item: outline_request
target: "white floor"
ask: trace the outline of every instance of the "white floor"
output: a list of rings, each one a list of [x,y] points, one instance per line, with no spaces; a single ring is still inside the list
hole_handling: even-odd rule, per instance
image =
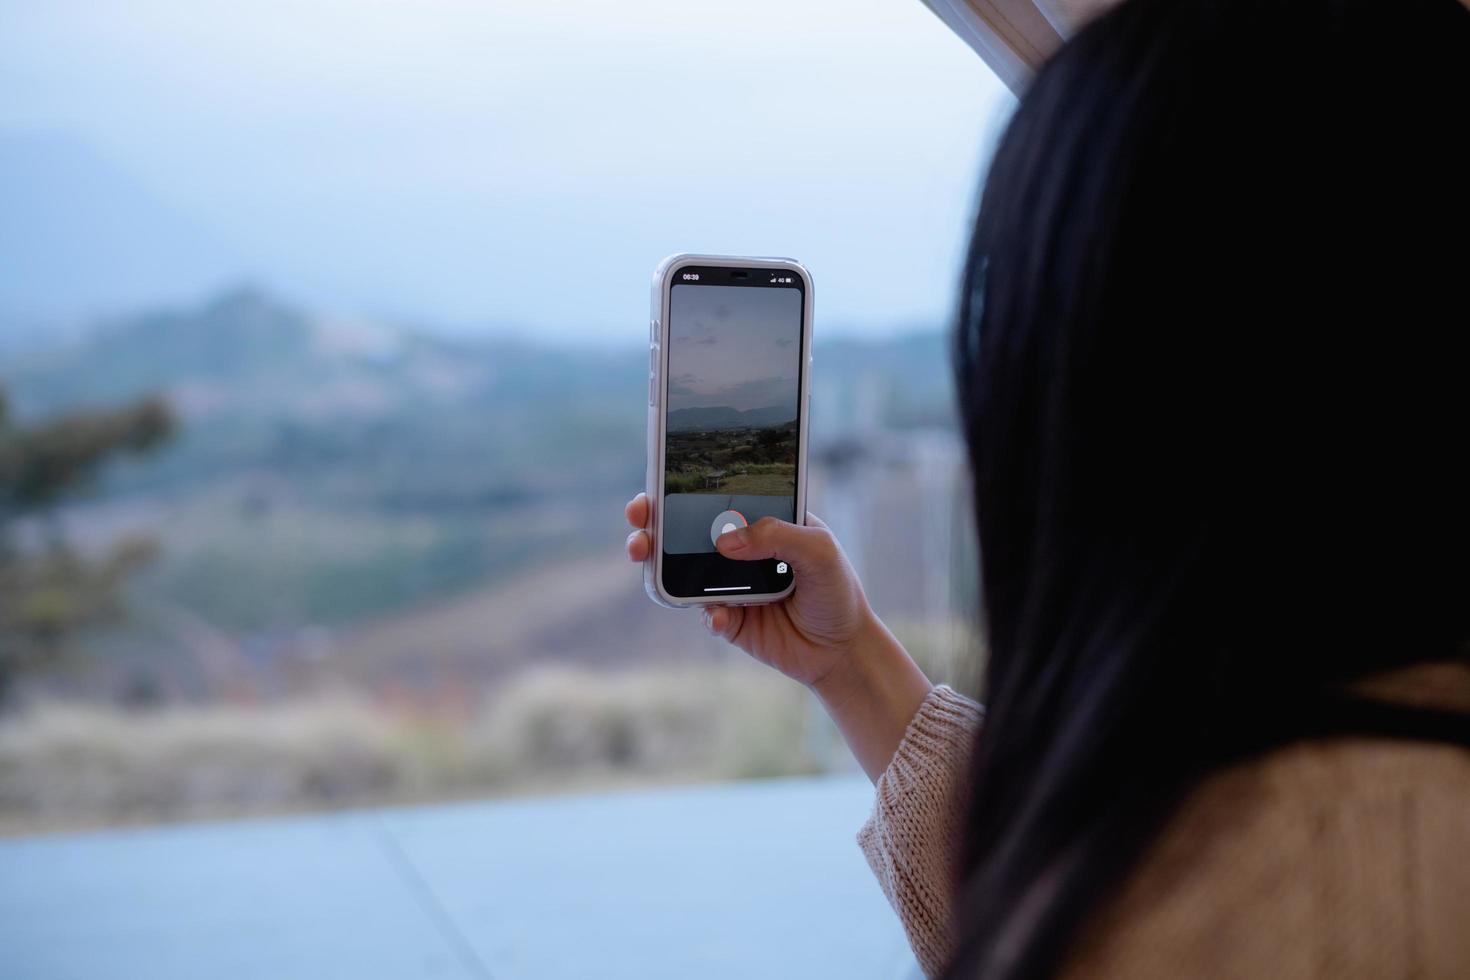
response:
[[[68,978],[205,978],[478,978],[725,978],[824,977],[893,979],[919,976],[898,925],[852,839],[871,805],[872,789],[861,777],[743,783],[664,791],[356,812],[336,815],[0,841],[0,976],[41,980]]]

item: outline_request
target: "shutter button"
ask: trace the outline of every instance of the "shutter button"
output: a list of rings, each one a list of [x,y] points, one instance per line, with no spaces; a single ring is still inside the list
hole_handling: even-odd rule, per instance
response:
[[[726,510],[717,515],[711,525],[710,533],[712,542],[716,541],[722,534],[742,528],[747,527],[747,521],[740,512],[733,510]]]

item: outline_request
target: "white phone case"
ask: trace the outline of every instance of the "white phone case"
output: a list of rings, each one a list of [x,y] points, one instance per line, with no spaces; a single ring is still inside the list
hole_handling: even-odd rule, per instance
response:
[[[665,464],[664,405],[669,354],[664,343],[672,278],[677,269],[686,265],[771,269],[800,275],[803,283],[802,335],[801,396],[798,406],[798,434],[795,506],[796,523],[805,524],[808,429],[811,385],[813,284],[809,272],[797,260],[783,258],[723,256],[680,253],[664,259],[653,273],[649,344],[650,354],[646,483],[650,510],[648,528],[652,541],[650,555],[644,564],[645,590],[655,602],[674,609],[713,604],[738,605],[770,603],[786,597],[794,590],[795,582],[779,593],[744,593],[738,596],[674,597],[662,588],[663,499]]]

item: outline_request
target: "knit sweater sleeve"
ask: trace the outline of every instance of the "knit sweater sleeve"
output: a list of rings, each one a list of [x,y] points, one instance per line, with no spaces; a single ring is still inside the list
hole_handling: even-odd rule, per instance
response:
[[[943,967],[952,943],[950,920],[954,895],[953,873],[957,862],[961,831],[960,788],[967,774],[972,742],[983,718],[983,707],[946,686],[933,688],[910,723],[892,761],[877,781],[874,811],[856,838],[882,889],[901,920],[924,974],[933,976]]]

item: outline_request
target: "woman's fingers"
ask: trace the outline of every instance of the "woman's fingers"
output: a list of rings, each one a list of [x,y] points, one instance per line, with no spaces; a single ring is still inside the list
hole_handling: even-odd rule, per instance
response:
[[[714,635],[731,642],[739,634],[745,611],[744,607],[715,605],[703,607],[702,618],[706,629]]]
[[[649,516],[649,505],[646,493],[641,492],[628,502],[625,508],[625,516],[628,522],[635,530],[628,535],[626,545],[627,555],[632,562],[641,562],[646,561],[651,552],[651,538],[645,530]]]
[[[649,517],[649,504],[647,494],[642,491],[628,502],[625,508],[625,514],[628,524],[635,529],[641,529],[646,528]]]

